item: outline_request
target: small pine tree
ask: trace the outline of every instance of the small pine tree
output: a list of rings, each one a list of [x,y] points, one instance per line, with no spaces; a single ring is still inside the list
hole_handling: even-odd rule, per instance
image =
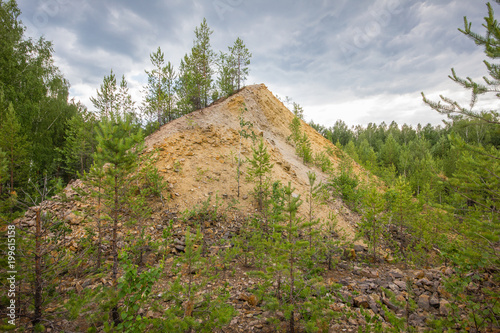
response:
[[[178,116],[174,114],[175,96],[176,74],[172,65],[170,62],[165,62],[165,57],[160,47],[158,47],[157,51],[150,54],[150,59],[154,69],[145,73],[148,75],[148,83],[145,89],[146,93],[145,100],[145,105],[146,113],[152,117],[156,117],[156,123],[160,126],[176,118]]]
[[[236,89],[235,84],[235,70],[234,68],[235,64],[235,60],[232,55],[228,55],[222,52],[221,52],[218,59],[219,77],[217,81],[217,85],[222,96],[226,97],[232,95]]]
[[[124,217],[125,208],[129,205],[128,201],[130,200],[128,189],[131,181],[130,177],[137,168],[138,155],[141,150],[142,136],[142,132],[134,133],[135,129],[131,118],[128,114],[124,119],[119,116],[112,116],[109,121],[105,119],[100,125],[97,132],[97,137],[98,145],[96,154],[94,156],[96,163],[104,169],[104,176],[102,182],[104,204],[107,208],[106,216],[112,225],[111,229],[112,231],[111,243],[113,260],[112,279],[114,284],[117,284],[118,272],[118,225]],[[116,305],[112,310],[112,317],[114,322],[118,324],[120,320]]]
[[[254,190],[254,194],[258,202],[258,207],[260,212],[265,212],[267,209],[267,198],[269,194],[270,180],[269,175],[273,166],[270,162],[270,155],[267,151],[267,148],[262,138],[258,145],[252,147],[252,158],[246,160],[250,165],[247,172],[250,176],[250,180],[254,180],[256,183]]]
[[[58,290],[57,284],[61,275],[73,270],[82,258],[83,252],[76,254],[70,251],[70,236],[72,231],[67,222],[60,220],[51,214],[47,206],[49,202],[47,200],[50,190],[47,185],[47,181],[45,178],[42,186],[30,182],[34,195],[29,195],[30,201],[23,204],[27,207],[31,206],[35,213],[33,227],[25,226],[20,224],[16,226],[16,248],[21,250],[15,261],[16,268],[19,272],[17,294],[16,306],[31,322],[33,331],[37,331],[42,328],[45,321],[50,316],[46,311],[48,304],[61,302],[61,297],[63,293]],[[53,324],[62,328],[60,323],[55,320]]]
[[[338,194],[347,206],[354,210],[358,209],[358,205],[359,205],[362,194],[362,192],[359,187],[360,182],[358,176],[354,173],[353,168],[352,160],[348,157],[342,160],[339,165],[339,169],[336,175],[332,173],[331,177],[329,181],[329,185],[333,188],[334,192]]]
[[[378,248],[380,245],[385,228],[385,220],[384,211],[386,206],[385,201],[375,187],[371,187],[365,194],[362,200],[362,212],[363,210],[362,220],[360,224],[360,235],[364,236],[367,241],[372,253],[372,258],[375,260]]]
[[[245,139],[250,138],[255,141],[256,136],[253,130],[253,124],[250,122],[244,120],[244,113],[248,109],[243,105],[244,108],[241,108],[241,112],[239,117],[240,125],[240,130],[238,131],[239,135],[239,147],[237,161],[237,196],[240,197],[240,179],[242,159],[241,157],[242,145],[242,139],[245,138]]]
[[[406,234],[411,231],[411,227],[416,216],[417,210],[416,202],[414,202],[409,184],[404,179],[400,177],[392,189],[387,193],[390,198],[389,205],[389,213],[391,218],[391,222],[395,225],[392,231],[396,234],[399,241],[396,241],[396,245],[398,249],[398,253],[405,259],[407,258],[408,242],[408,238]]]
[[[231,58],[233,59],[233,67],[235,87],[238,91],[242,86],[249,72],[248,66],[250,63],[250,59],[252,55],[249,51],[244,44],[242,39],[238,37],[234,43],[233,47],[228,47],[231,54]]]
[[[316,184],[316,179],[317,177],[315,173],[309,171],[307,173],[309,181],[309,191],[307,200],[309,204],[308,221],[306,227],[310,230],[308,231],[309,243],[309,250],[312,251],[313,249],[313,236],[319,234],[319,231],[313,230],[314,226],[319,224],[320,220],[315,218],[314,213],[314,204],[319,198],[323,190],[323,183]]]
[[[202,248],[195,243],[200,243],[202,235],[199,230],[193,235],[188,227],[185,236],[185,245],[184,254],[179,257],[175,266],[178,267],[173,273],[178,277],[170,285],[167,295],[172,301],[170,306],[165,312],[164,317],[165,331],[172,332],[186,332],[190,331],[203,332],[211,332],[218,328],[225,326],[230,322],[235,313],[234,307],[226,303],[230,295],[224,287],[215,290],[207,287],[208,283],[213,281],[218,278],[218,274],[213,274],[212,267],[209,263],[208,259],[202,256]],[[200,290],[204,290],[203,296],[200,296]],[[183,274],[188,279],[182,279]]]
[[[298,155],[303,158],[303,162],[304,164],[309,163],[312,161],[313,155],[311,145],[311,143],[306,133],[304,131],[300,140],[299,145]]]
[[[297,148],[297,146],[301,140],[302,135],[301,132],[301,122],[299,117],[295,116],[289,126],[290,132],[291,130],[291,135],[287,138],[294,144]]]
[[[97,230],[96,258],[96,269],[100,269],[102,261],[102,253],[104,233],[105,226],[103,224],[106,220],[102,218],[103,214],[104,197],[103,188],[104,173],[103,166],[94,162],[89,171],[83,174],[83,180],[86,184],[89,190],[78,189],[82,198],[86,198],[89,196],[96,199],[96,205],[91,205],[89,213],[94,214],[97,228]]]

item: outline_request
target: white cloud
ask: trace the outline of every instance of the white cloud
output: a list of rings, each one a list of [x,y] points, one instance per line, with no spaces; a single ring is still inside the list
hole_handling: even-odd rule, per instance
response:
[[[19,5],[28,24],[28,33],[35,37],[43,33],[47,39],[54,42],[56,64],[72,84],[70,94],[90,107],[89,100],[112,67],[118,77],[125,73],[133,97],[138,101],[142,98],[141,90],[146,81],[144,70],[150,68],[149,54],[159,46],[176,68],[184,54],[189,52],[194,38],[194,30],[205,16],[214,32],[211,39],[214,50],[226,51],[238,36],[243,39],[253,56],[247,83],[264,83],[275,93],[283,97],[289,96],[304,107],[306,116],[329,127],[339,118],[350,124],[376,122],[439,123],[439,116],[421,101],[420,91],[430,95],[442,93],[461,94],[461,89],[447,78],[451,67],[455,67],[459,75],[479,78],[485,74],[482,51],[456,29],[463,25],[463,16],[467,15],[479,32],[487,6],[476,6],[469,2],[446,0],[438,2],[420,0],[332,1],[266,1],[220,0],[201,2],[175,0],[142,2],[109,0],[105,2],[90,0],[76,3],[63,0],[19,0]],[[58,4],[50,10],[44,7],[49,3]]]

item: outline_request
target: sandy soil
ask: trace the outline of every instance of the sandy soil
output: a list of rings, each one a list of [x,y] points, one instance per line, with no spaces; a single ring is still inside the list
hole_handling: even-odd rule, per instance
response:
[[[237,196],[237,168],[236,159],[238,155],[240,142],[240,115],[244,109],[243,117],[245,121],[252,123],[254,132],[264,140],[271,155],[271,160],[274,165],[272,172],[272,180],[279,180],[284,184],[290,182],[304,201],[300,213],[305,217],[308,207],[305,199],[308,192],[308,182],[307,171],[316,172],[318,180],[326,181],[329,176],[313,165],[305,165],[295,153],[295,148],[286,140],[290,135],[289,125],[294,117],[293,113],[267,89],[266,85],[260,84],[246,87],[236,94],[204,109],[178,119],[161,127],[158,131],[146,138],[146,149],[158,149],[158,160],[157,165],[161,173],[170,185],[168,194],[171,198],[168,204],[171,209],[182,211],[189,209],[211,197],[219,196],[227,205],[237,199],[240,213],[244,215],[254,213],[257,207],[256,199],[251,195],[254,185],[245,179],[247,166],[243,163],[240,184],[240,197]],[[352,236],[359,217],[344,206],[340,199],[333,199],[323,205],[318,205],[316,209],[316,217],[325,221],[331,211],[337,215],[338,227],[344,230],[346,234]],[[328,145],[335,152],[336,147],[303,121],[301,129],[306,132],[311,142],[314,153],[325,151]],[[242,157],[251,158],[252,139],[242,139]],[[332,156],[331,160],[335,166],[339,161]],[[356,165],[357,172],[362,173],[361,169]]]

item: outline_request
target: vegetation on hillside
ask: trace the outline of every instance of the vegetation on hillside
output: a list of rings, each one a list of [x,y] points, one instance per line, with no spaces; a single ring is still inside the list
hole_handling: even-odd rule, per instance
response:
[[[370,267],[389,262],[404,268],[423,268],[441,266],[452,273],[440,285],[439,315],[426,312],[425,328],[429,330],[485,331],[499,329],[500,243],[499,239],[500,119],[497,110],[474,110],[476,100],[489,93],[499,97],[500,71],[498,65],[485,60],[489,75],[482,84],[458,76],[453,69],[451,79],[471,92],[471,105],[464,107],[443,96],[441,103],[423,99],[433,109],[448,116],[444,126],[371,125],[350,129],[340,120],[331,128],[310,124],[340,149],[334,157],[334,150],[314,151],[302,121],[303,109],[295,103],[288,141],[308,170],[308,196],[300,197],[291,182],[273,178],[273,165],[268,149],[271,143],[255,134],[243,110],[239,118],[239,149],[235,167],[238,198],[223,207],[218,194],[182,213],[167,210],[169,196],[163,196],[169,186],[154,165],[155,152],[143,152],[144,133],[239,90],[246,78],[251,55],[239,37],[226,54],[216,54],[209,45],[212,32],[205,19],[196,30],[192,50],[181,60],[177,74],[160,47],[150,57],[154,68],[149,71],[143,104],[137,108],[130,96],[125,76],[118,82],[112,69],[91,100],[97,112],[90,112],[81,105],[68,99],[69,84],[53,64],[51,42],[25,38],[16,1],[0,1],[0,35],[5,36],[0,44],[0,218],[5,229],[16,234],[16,244],[2,243],[1,265],[17,272],[14,284],[2,270],[2,288],[14,290],[0,299],[3,310],[15,302],[14,322],[2,319],[1,330],[64,331],[111,332],[213,332],[234,324],[233,320],[242,310],[229,300],[236,291],[247,306],[260,307],[271,330],[293,332],[324,332],[359,315],[360,331],[417,331],[423,327],[415,319],[417,307],[425,308],[438,292],[438,285],[420,276],[423,292],[416,296],[412,280],[380,288],[383,292],[376,301],[365,294],[350,300],[344,292],[353,286],[327,278],[342,260],[344,268],[373,278],[373,273],[355,267],[358,263]],[[366,255],[338,234],[334,212],[324,221],[316,216],[317,207],[340,199],[359,219],[356,238],[369,246]],[[493,61],[500,56],[500,28],[489,3],[484,36],[473,32],[467,19],[461,32],[476,42]],[[48,208],[69,201],[62,187],[73,176],[83,179],[72,200],[78,200],[79,213],[65,211],[61,219]],[[239,214],[240,182],[253,182],[253,200],[256,212]],[[226,222],[231,212],[235,228],[216,238],[211,236],[214,227]],[[239,279],[255,279],[240,291],[229,283],[239,267],[245,270]],[[243,161],[242,142],[251,138],[252,153]],[[356,172],[356,161],[383,181]],[[84,235],[71,235],[75,223],[83,225]],[[163,215],[154,219],[152,209],[156,205]],[[302,205],[308,206],[305,217],[298,213]],[[242,162],[247,162],[246,177],[242,177]],[[406,290],[396,297],[392,290]],[[152,240],[153,231],[162,235]]]

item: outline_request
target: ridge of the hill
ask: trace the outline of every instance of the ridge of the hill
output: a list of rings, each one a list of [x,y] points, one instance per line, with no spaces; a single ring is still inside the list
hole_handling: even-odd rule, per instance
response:
[[[291,133],[289,126],[295,116],[283,103],[270,92],[264,84],[246,86],[231,97],[171,122],[163,126],[145,140],[147,150],[158,149],[157,167],[170,185],[171,199],[169,206],[178,211],[189,209],[207,199],[207,197],[217,195],[227,202],[237,199],[242,213],[254,213],[257,203],[250,194],[254,186],[251,182],[245,181],[246,169],[245,163],[241,168],[243,174],[240,181],[240,198],[237,197],[236,157],[239,151],[240,137],[240,115],[247,122],[252,123],[253,131],[264,139],[271,157],[273,181],[279,180],[286,185],[289,181],[305,201],[308,190],[308,171],[316,172],[318,180],[326,181],[328,175],[312,165],[305,165],[300,157],[296,156],[295,149],[287,140]],[[317,207],[316,217],[326,221],[330,212],[337,214],[338,227],[349,236],[354,235],[354,226],[359,218],[338,199]],[[324,152],[328,146],[333,151],[337,150],[336,146],[322,136],[305,122],[301,120],[301,130],[305,132],[311,142],[311,147],[314,153]],[[242,139],[242,159],[251,157],[252,140]],[[340,161],[334,156],[329,156],[332,163],[335,167]],[[303,205],[302,210],[303,215],[307,205]],[[357,164],[354,169],[361,172]]]

